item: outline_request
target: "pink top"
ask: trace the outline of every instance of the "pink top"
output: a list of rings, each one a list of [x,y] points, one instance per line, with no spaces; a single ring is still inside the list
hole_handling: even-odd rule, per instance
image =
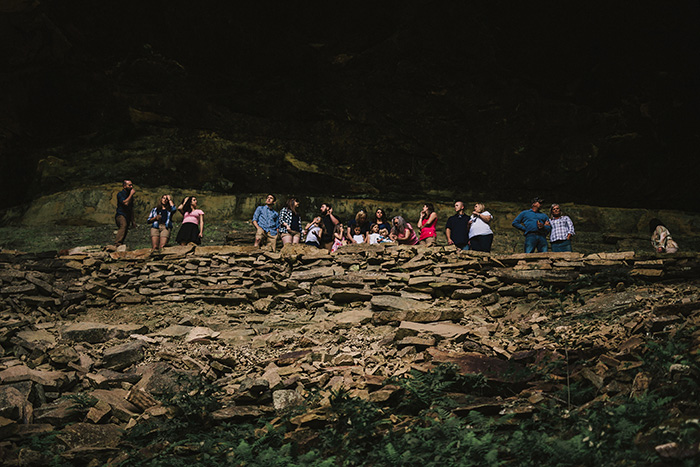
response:
[[[436,232],[437,216],[432,224],[428,226],[426,224],[429,219],[423,219],[421,226],[419,241],[423,240],[430,237],[436,237]]]
[[[184,213],[183,215],[183,219],[182,224],[191,223],[198,225],[200,216],[204,214],[205,213],[201,210],[197,209],[193,210],[194,211]]]
[[[418,243],[418,239],[413,229],[409,223],[406,224],[407,230],[410,232],[408,237],[403,238],[399,237],[398,242],[399,244],[403,244],[414,245]]]

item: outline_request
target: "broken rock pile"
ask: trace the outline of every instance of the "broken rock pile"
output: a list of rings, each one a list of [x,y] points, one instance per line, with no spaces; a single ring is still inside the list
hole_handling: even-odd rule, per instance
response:
[[[252,247],[172,247],[156,255],[145,250],[113,252],[77,249],[62,256],[0,252],[0,433],[2,454],[17,461],[18,442],[35,434],[57,431],[69,462],[119,459],[123,434],[145,421],[173,415],[162,399],[183,388],[183,375],[212,383],[224,393],[212,415],[217,422],[248,421],[304,404],[309,391],[348,390],[351,395],[389,406],[400,394],[400,387],[390,383],[414,370],[426,372],[440,363],[454,363],[463,373],[478,373],[506,388],[454,409],[457,415],[470,411],[531,413],[556,385],[533,378],[532,368],[567,357],[572,379],[589,382],[600,395],[639,392],[649,383],[634,355],[643,348],[643,337],[689,323],[700,324],[700,254],[638,255],[633,252],[592,254],[556,253],[497,255],[425,247],[358,245],[344,247],[334,254],[301,245],[288,246],[278,253],[263,252]],[[300,433],[324,423],[323,403],[292,420]]]

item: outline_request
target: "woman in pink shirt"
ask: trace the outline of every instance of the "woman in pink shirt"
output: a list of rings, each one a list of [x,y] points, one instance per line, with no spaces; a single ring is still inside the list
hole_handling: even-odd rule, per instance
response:
[[[389,236],[392,240],[405,245],[414,245],[418,243],[418,239],[411,225],[401,216],[397,216],[392,219],[393,228]]]
[[[187,197],[179,207],[178,205],[178,209],[183,215],[182,225],[178,233],[176,240],[178,244],[183,245],[190,243],[201,244],[204,224],[203,219],[204,211],[197,209],[197,197]]]
[[[430,203],[426,203],[420,213],[418,225],[420,229],[420,235],[418,240],[421,245],[431,246],[435,243],[436,237],[436,229],[437,215],[432,204]]]

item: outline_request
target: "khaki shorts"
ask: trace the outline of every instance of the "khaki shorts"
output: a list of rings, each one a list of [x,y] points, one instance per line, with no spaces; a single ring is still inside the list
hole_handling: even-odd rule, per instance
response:
[[[151,237],[168,238],[169,238],[171,233],[171,229],[169,229],[166,227],[161,225],[159,228],[152,228],[150,229],[151,233]]]
[[[430,246],[431,246],[436,243],[435,242],[436,238],[434,237],[429,237],[425,238],[419,242],[421,245]]]
[[[261,240],[261,246],[264,242],[262,241],[267,240],[270,244],[273,251],[277,251],[276,250],[277,235],[272,235],[266,232],[261,228],[258,227],[255,236],[256,240]]]

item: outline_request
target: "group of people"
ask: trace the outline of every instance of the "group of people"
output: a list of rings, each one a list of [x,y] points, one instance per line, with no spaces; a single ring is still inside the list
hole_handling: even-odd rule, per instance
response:
[[[156,250],[164,248],[169,241],[173,227],[173,216],[178,210],[183,216],[182,224],[176,238],[176,242],[181,245],[185,245],[189,243],[201,244],[204,226],[204,212],[197,208],[197,198],[193,196],[187,196],[177,208],[170,194],[164,194],[159,199],[158,203],[150,212],[147,223],[151,225],[150,233],[152,249]],[[118,229],[115,243],[118,247],[123,244],[126,238],[129,228],[135,226],[134,211],[134,196],[136,192],[131,180],[124,180],[122,189],[117,195],[117,208],[115,216],[115,221]]]
[[[375,209],[372,219],[363,208],[344,224],[334,215],[332,206],[328,203],[323,203],[320,207],[320,214],[302,228],[302,222],[298,212],[299,202],[296,198],[290,198],[279,213],[275,210],[276,197],[272,194],[268,194],[264,205],[258,206],[253,216],[252,223],[256,229],[255,246],[270,244],[273,251],[276,249],[277,237],[281,238],[282,244],[297,244],[302,242],[333,252],[344,245],[394,243],[410,245],[434,245],[436,241],[438,216],[432,203],[425,203],[419,213],[415,227],[402,216],[396,216],[390,219],[382,208]],[[464,203],[458,200],[454,205],[457,213],[448,220],[446,232],[448,243],[462,249],[469,249],[490,252],[493,238],[493,233],[489,225],[493,216],[487,211],[482,203],[477,203],[472,214],[467,216],[464,212]]]
[[[268,193],[264,204],[255,208],[252,223],[256,230],[254,246],[261,247],[267,244],[276,252],[278,236],[283,245],[303,243],[333,252],[344,245],[394,243],[409,245],[434,245],[436,241],[438,216],[432,203],[425,203],[419,213],[415,228],[401,215],[388,219],[383,208],[378,208],[371,219],[362,208],[345,225],[337,218],[330,203],[321,203],[319,215],[303,226],[299,210],[300,204],[297,198],[291,196],[279,212],[275,210],[276,196]],[[551,205],[549,216],[541,211],[543,199],[536,197],[531,200],[530,208],[519,213],[512,223],[513,227],[523,232],[525,253],[549,251],[547,236],[553,252],[572,252],[571,238],[576,234],[573,223],[557,203]],[[182,246],[190,243],[201,244],[204,226],[204,212],[197,208],[197,197],[188,196],[176,207],[171,195],[163,194],[146,221],[151,225],[150,233],[153,251],[167,246],[173,227],[173,215],[179,211],[183,217],[182,224],[175,241]],[[455,214],[447,219],[445,231],[447,243],[458,249],[491,252],[494,235],[491,225],[493,216],[482,203],[476,203],[470,215],[466,213],[464,201],[459,200],[454,203]],[[130,226],[134,225],[133,209],[135,190],[130,180],[124,180],[122,189],[117,195],[117,208],[115,218],[117,229],[116,246],[123,244]],[[649,222],[652,244],[656,252],[676,253],[678,247],[664,224],[656,218]]]
[[[550,217],[540,211],[543,199],[536,197],[532,199],[530,209],[522,211],[512,222],[512,226],[523,232],[525,238],[524,245],[524,253],[541,252],[548,252],[548,246],[546,236],[550,236],[551,252],[572,252],[571,238],[575,235],[574,225],[569,216],[564,215],[559,204],[552,204],[550,208]]]
[[[303,227],[301,217],[298,211],[300,204],[297,198],[289,198],[279,213],[275,209],[276,197],[272,194],[268,194],[264,205],[258,206],[254,212],[252,223],[256,230],[254,245],[259,247],[269,244],[272,250],[276,251],[277,239],[278,235],[283,244],[298,244],[302,242],[308,245],[326,249],[332,252],[344,245],[355,243],[366,243],[375,244],[393,241],[390,224],[383,209],[377,209],[371,222],[365,210],[361,210],[345,225],[334,215],[332,205],[324,202],[320,207],[320,214],[314,218]]]

